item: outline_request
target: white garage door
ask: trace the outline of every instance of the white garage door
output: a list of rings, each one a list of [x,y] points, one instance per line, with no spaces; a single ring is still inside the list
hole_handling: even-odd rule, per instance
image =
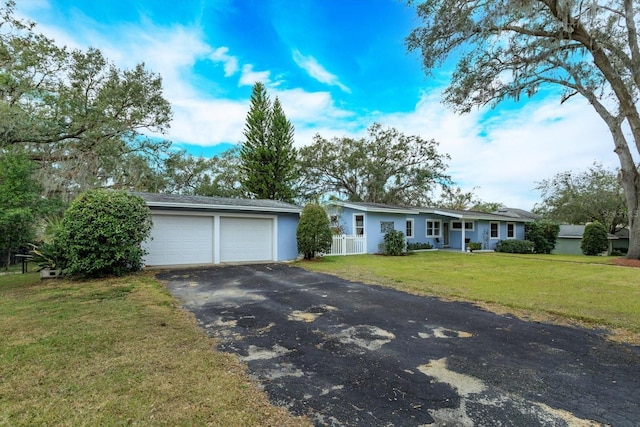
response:
[[[149,253],[146,257],[146,265],[208,264],[213,262],[213,217],[161,215],[153,215],[152,240],[146,245]]]
[[[260,261],[271,261],[274,259],[273,248],[273,220],[268,218],[242,218],[220,217],[220,262],[227,262]]]

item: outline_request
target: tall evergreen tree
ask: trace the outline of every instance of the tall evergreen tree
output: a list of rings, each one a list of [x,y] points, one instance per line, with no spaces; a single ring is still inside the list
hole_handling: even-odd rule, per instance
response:
[[[285,201],[292,201],[295,196],[293,188],[293,183],[295,179],[295,170],[297,154],[293,146],[294,138],[294,127],[286,117],[278,98],[276,96],[272,109],[272,119],[269,140],[269,145],[273,158],[273,179],[272,186],[274,197],[268,197]]]
[[[293,147],[293,136],[294,128],[286,117],[278,99],[271,103],[264,85],[258,81],[253,88],[250,108],[247,115],[244,133],[245,139],[240,152],[243,180],[242,184],[247,192],[257,198],[279,200],[290,202],[294,196],[293,183],[296,158],[296,153]]]

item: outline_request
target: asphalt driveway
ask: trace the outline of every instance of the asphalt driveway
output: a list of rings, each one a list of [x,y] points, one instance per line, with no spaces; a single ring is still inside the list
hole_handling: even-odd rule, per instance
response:
[[[161,272],[158,276],[195,316],[209,335],[216,338],[218,350],[234,353],[247,364],[251,376],[264,388],[273,403],[287,408],[295,415],[309,415],[317,425],[354,426],[558,426],[587,425],[640,426],[640,348],[613,344],[594,331],[523,321],[514,317],[497,315],[467,304],[416,296],[389,289],[352,282],[286,265],[273,264],[219,267]]]

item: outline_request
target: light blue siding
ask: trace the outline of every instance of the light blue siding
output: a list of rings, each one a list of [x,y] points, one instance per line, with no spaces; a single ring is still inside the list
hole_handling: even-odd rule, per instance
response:
[[[385,232],[381,228],[381,223],[393,223],[393,229],[401,231],[405,234],[406,230],[406,223],[407,215],[405,214],[379,213],[373,212],[367,212],[366,215],[367,220],[366,221],[368,227],[367,236],[367,253],[376,253],[381,252],[380,245],[384,243],[384,238]]]
[[[286,214],[278,214],[277,219],[277,233],[278,261],[282,261],[295,260],[298,256],[297,242],[296,235],[296,231],[299,219],[299,214]]]
[[[346,207],[342,207],[339,213],[339,223],[346,234],[355,234],[354,225],[354,215],[364,215],[365,234],[367,238],[367,253],[378,253],[385,234],[381,229],[380,222],[392,222],[395,230],[400,230],[406,234],[406,219],[413,219],[414,237],[406,239],[408,243],[429,243],[435,248],[444,248],[447,242],[447,248],[461,250],[466,247],[466,243],[462,240],[462,229],[453,229],[453,223],[462,222],[461,219],[448,216],[424,213],[414,214],[375,212],[370,212]],[[524,239],[524,223],[505,220],[496,221],[482,220],[465,220],[465,223],[473,223],[473,229],[465,229],[465,241],[470,242],[476,242],[482,244],[482,249],[493,250],[499,240],[507,240],[507,222],[515,225],[515,239]],[[427,221],[440,221],[440,236],[427,236]],[[490,233],[492,221],[498,223],[499,234],[498,238],[492,238]],[[445,237],[445,229],[449,231]]]

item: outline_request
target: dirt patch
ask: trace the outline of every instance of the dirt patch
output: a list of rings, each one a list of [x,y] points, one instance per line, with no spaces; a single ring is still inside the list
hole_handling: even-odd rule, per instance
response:
[[[632,267],[640,268],[640,260],[623,258],[619,258],[612,260],[613,263],[619,266]]]

